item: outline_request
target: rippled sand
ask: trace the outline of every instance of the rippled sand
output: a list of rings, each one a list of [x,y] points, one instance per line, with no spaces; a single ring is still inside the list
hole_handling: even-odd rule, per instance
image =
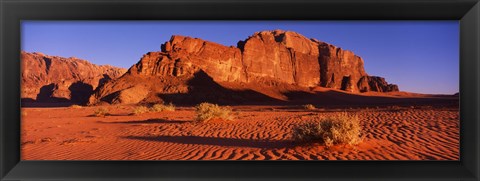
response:
[[[234,121],[223,121],[219,120],[198,124],[191,122],[195,116],[194,109],[190,107],[181,107],[175,112],[148,113],[140,115],[130,115],[133,106],[106,106],[112,115],[104,117],[91,116],[98,107],[66,108],[23,108],[22,129],[22,160],[29,160],[459,160],[459,112],[457,108],[405,107],[342,109],[320,109],[308,111],[298,107],[236,106],[232,107],[236,112]],[[300,123],[310,121],[313,116],[326,116],[336,114],[344,111],[359,115],[363,129],[364,142],[356,146],[339,145],[328,148],[318,144],[299,145],[291,140],[292,127]]]

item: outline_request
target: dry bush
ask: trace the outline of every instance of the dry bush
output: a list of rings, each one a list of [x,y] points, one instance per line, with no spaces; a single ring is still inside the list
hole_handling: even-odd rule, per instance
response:
[[[136,115],[137,115],[149,112],[149,108],[145,106],[136,106],[133,110],[133,114]]]
[[[335,144],[344,144],[355,145],[362,141],[361,136],[360,138],[361,130],[360,122],[357,116],[351,116],[346,113],[342,113],[330,117],[324,118],[316,118],[314,122],[299,125],[293,128],[293,136],[294,140],[301,142],[319,142],[324,144],[327,146],[331,146]]]
[[[196,109],[196,117],[195,121],[198,122],[204,122],[217,118],[225,120],[231,120],[232,118],[231,114],[232,112],[231,108],[227,107],[222,107],[216,104],[206,103],[201,103],[195,107]]]
[[[73,108],[82,108],[82,106],[74,104],[69,107]]]
[[[109,110],[105,108],[99,108],[94,111],[94,116],[99,117],[104,117],[108,115],[109,115]]]
[[[313,105],[311,104],[310,104],[303,105],[304,108],[308,110],[314,110],[317,108]]]
[[[171,103],[167,104],[169,105],[161,104],[156,104],[152,106],[151,111],[154,112],[170,111],[175,111],[175,106]]]

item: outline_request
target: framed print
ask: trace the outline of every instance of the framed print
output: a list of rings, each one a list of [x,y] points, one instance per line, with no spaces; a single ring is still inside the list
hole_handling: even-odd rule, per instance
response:
[[[21,22],[22,32],[21,71],[21,160],[301,160],[443,160],[458,161],[460,156],[459,81],[459,23],[453,21],[225,21],[26,21]],[[73,57],[65,58],[65,51],[80,57],[92,56],[89,61]],[[347,46],[342,48],[326,40]],[[252,34],[240,40],[242,34]],[[151,43],[164,40],[162,44]],[[156,50],[144,53],[148,49]]]
[[[212,179],[267,180],[475,180],[479,180],[478,135],[479,6],[478,1],[346,1],[127,1],[6,1],[1,1],[1,124],[1,178],[7,180],[64,179],[68,180],[115,179],[139,180],[150,179],[208,180]]]

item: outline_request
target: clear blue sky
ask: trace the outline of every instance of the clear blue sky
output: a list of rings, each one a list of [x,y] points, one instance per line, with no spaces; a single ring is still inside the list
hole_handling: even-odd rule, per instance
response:
[[[257,31],[279,29],[295,31],[309,38],[314,38],[352,51],[364,59],[367,74],[385,77],[388,82],[398,84],[401,91],[424,93],[451,94],[459,92],[459,21],[453,21],[23,21],[21,25],[22,31],[21,49],[30,52],[40,52],[50,55],[81,58],[96,64],[107,64],[127,68],[139,61],[143,54],[152,51],[160,51],[160,45],[170,39],[171,35],[183,35],[195,37],[229,46],[235,46],[239,40],[243,40]]]

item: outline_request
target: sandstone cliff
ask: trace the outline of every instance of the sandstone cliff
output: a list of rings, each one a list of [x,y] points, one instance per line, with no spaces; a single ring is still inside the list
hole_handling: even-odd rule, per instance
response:
[[[227,95],[228,91],[211,90],[205,86],[205,80],[210,80],[219,87],[228,89],[227,84],[242,90],[255,90],[259,87],[268,87],[265,89],[279,89],[280,86],[284,91],[318,86],[353,92],[361,92],[372,91],[383,92],[398,91],[398,86],[388,83],[382,78],[368,75],[364,70],[362,58],[347,50],[313,39],[307,38],[295,32],[276,30],[258,32],[238,43],[237,47],[229,47],[195,38],[174,35],[168,42],[161,45],[161,52],[150,52],[144,55],[137,64],[133,65],[123,77],[115,81],[110,82],[99,88],[90,99],[90,103],[94,104],[103,101],[111,103],[130,103],[164,101],[168,95],[192,95],[195,90],[203,89],[211,92],[219,99],[233,99]],[[206,77],[202,84],[194,86],[192,80],[197,80],[199,75]],[[209,96],[199,93],[198,99]]]
[[[80,104],[84,104],[88,102],[89,97],[98,86],[122,75],[126,72],[126,69],[105,65],[100,66],[92,64],[87,61],[72,57],[66,58],[55,56],[50,56],[39,53],[30,53],[21,51],[21,97],[24,101],[47,102],[68,102]]]

